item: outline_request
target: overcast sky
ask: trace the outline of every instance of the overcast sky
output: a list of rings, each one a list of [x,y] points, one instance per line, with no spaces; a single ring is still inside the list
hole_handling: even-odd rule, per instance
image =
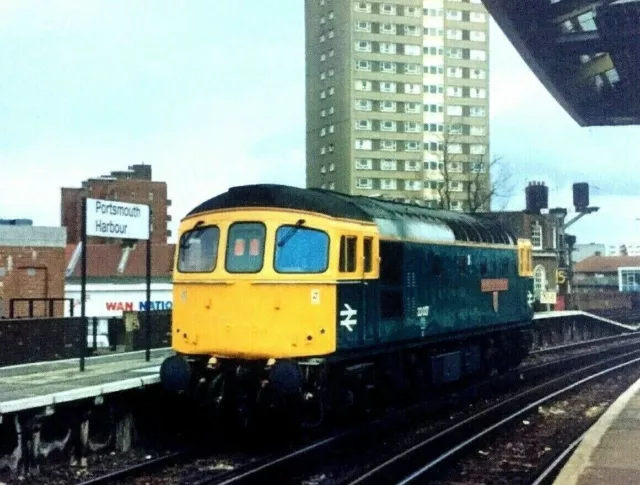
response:
[[[143,162],[153,165],[154,180],[167,180],[175,233],[179,219],[198,203],[237,184],[268,182],[305,186],[304,2],[300,0],[258,1],[133,1],[122,2],[1,0],[0,5],[0,218],[33,218],[36,225],[60,225],[60,186],[79,186],[84,179]],[[550,187],[550,206],[571,206],[571,183],[585,181],[592,185],[591,202],[602,209],[571,227],[580,242],[606,242],[639,240],[640,197],[634,168],[640,150],[639,127],[581,128],[567,115],[536,79],[496,25],[492,22],[490,59],[491,153],[507,163],[517,190],[507,208],[519,209],[524,207],[524,187],[529,180],[545,181]]]

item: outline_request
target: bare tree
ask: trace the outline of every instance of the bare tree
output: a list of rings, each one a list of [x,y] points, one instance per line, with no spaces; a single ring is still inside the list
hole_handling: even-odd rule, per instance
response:
[[[485,156],[480,156],[478,161],[473,161],[469,162],[469,179],[466,183],[466,201],[468,208],[468,212],[472,213],[484,210],[489,210],[493,207],[498,207],[498,210],[504,210],[514,192],[515,187],[511,181],[511,174],[504,160],[499,156],[494,157],[488,162],[484,161]],[[489,176],[484,176],[486,171]]]
[[[439,202],[439,208],[447,210],[452,210],[454,199],[452,196],[453,190],[453,182],[459,182],[455,178],[454,174],[458,164],[462,163],[461,154],[453,153],[451,147],[456,144],[456,137],[452,134],[446,125],[442,137],[442,142],[439,148],[441,148],[440,155],[439,170],[443,178],[438,184],[438,192],[440,197]]]
[[[486,154],[478,155],[458,152],[452,148],[462,142],[462,138],[468,135],[453,134],[449,126],[445,125],[440,138],[438,154],[438,170],[441,176],[438,180],[430,180],[436,184],[439,197],[438,208],[447,210],[451,210],[457,201],[462,202],[464,210],[471,213],[488,210],[499,201],[501,210],[505,207],[514,190],[514,185],[511,184],[511,175],[502,157],[495,157],[488,162]],[[421,170],[423,185],[427,182],[425,171]]]

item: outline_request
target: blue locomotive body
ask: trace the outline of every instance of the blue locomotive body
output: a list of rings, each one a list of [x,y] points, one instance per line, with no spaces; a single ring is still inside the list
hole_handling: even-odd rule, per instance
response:
[[[381,264],[379,281],[339,282],[337,308],[338,350],[372,347],[399,342],[457,338],[495,329],[528,326],[533,318],[531,278],[519,274],[520,265],[517,250],[474,246],[382,241],[380,245]]]

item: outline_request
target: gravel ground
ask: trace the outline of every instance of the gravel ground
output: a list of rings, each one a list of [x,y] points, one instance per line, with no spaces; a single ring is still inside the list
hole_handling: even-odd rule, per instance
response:
[[[185,485],[201,478],[205,474],[214,476],[241,465],[247,462],[246,456],[241,454],[237,455],[230,454],[228,455],[218,455],[207,458],[202,458],[183,464],[174,465],[166,468],[159,472],[151,474],[145,474],[141,476],[117,482],[118,485]]]
[[[70,466],[66,463],[52,464],[40,467],[42,472],[38,475],[25,477],[21,476],[0,480],[0,484],[13,485],[70,485],[84,481],[124,467],[139,463],[158,457],[162,453],[156,450],[134,449],[126,453],[118,453],[114,452],[103,454],[93,454],[88,457],[88,466],[85,468],[77,466]]]
[[[577,438],[603,414],[611,403],[640,377],[640,369],[635,368],[602,381],[590,384],[562,399],[540,407],[536,412],[525,417],[487,442],[478,445],[474,451],[459,461],[457,465],[443,472],[440,480],[434,480],[423,482],[435,484],[477,485],[481,484],[510,485],[529,484],[557,453],[562,451]]]
[[[157,451],[133,450],[128,453],[111,453],[100,455],[94,455],[90,457],[86,468],[77,467],[60,464],[43,468],[39,475],[0,480],[0,485],[69,485],[78,484],[95,477],[154,459],[165,453]],[[186,463],[162,467],[160,471],[145,473],[137,477],[115,482],[122,485],[154,485],[185,484],[190,482],[189,478],[200,477],[204,473],[220,473],[238,466],[249,461],[244,453],[216,453],[209,457],[190,460]]]

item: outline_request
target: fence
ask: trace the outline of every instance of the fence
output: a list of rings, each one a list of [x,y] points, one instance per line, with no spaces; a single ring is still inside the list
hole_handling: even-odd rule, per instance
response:
[[[82,349],[82,318],[47,318],[45,319],[32,319],[0,320],[0,365],[4,366],[51,360],[55,360],[78,357]]]
[[[142,350],[146,348],[146,325],[145,312],[125,312],[123,318],[113,318],[108,320],[108,329],[106,335],[110,351],[125,351]],[[151,349],[171,346],[171,310],[167,311],[150,311],[151,322],[150,343]],[[89,338],[93,344],[93,350],[100,351],[97,343],[104,335],[98,335],[94,324],[90,326]]]
[[[65,313],[65,304],[68,304],[70,318],[74,316],[74,310],[73,299],[69,298],[13,298],[9,300],[9,319],[15,318],[58,317],[63,317]]]
[[[34,318],[0,319],[0,366],[13,365],[44,361],[77,358],[83,354],[83,320],[79,317],[68,317],[64,318]],[[100,355],[133,351],[146,349],[146,324],[143,312],[130,312],[119,318],[108,319],[106,329],[98,324],[98,319],[86,318],[87,331],[86,355]],[[150,349],[171,346],[171,311],[151,311]]]

